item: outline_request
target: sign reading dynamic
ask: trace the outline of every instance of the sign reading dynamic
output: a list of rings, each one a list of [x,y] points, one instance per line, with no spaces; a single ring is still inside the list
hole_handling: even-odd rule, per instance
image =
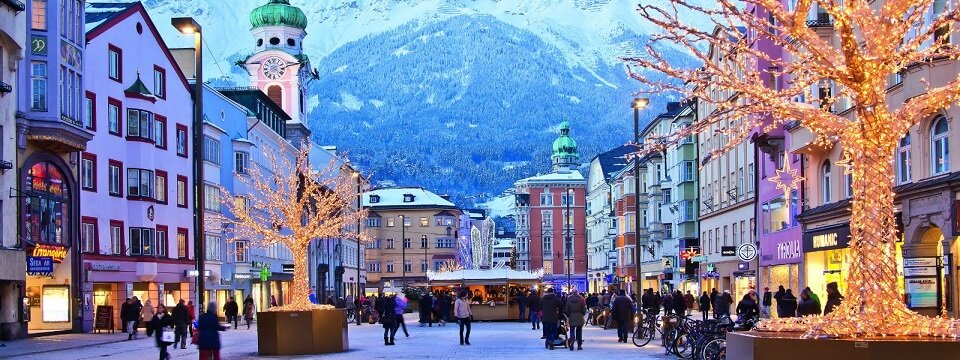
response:
[[[67,256],[67,248],[63,246],[52,245],[42,244],[37,244],[34,248],[32,254],[33,257],[48,257],[52,258],[53,262],[57,263],[61,263]]]

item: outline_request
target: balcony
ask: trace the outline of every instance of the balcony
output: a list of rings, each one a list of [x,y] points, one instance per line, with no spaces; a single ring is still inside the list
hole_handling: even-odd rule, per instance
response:
[[[2,3],[10,7],[16,12],[20,12],[25,11],[25,4],[22,2],[18,0],[0,0],[0,3]]]
[[[34,117],[30,114],[22,112],[17,112],[16,116],[18,131],[25,135],[27,142],[48,150],[61,153],[81,151],[85,151],[87,143],[93,138],[93,133],[77,125],[57,117]]]
[[[809,19],[807,19],[806,23],[808,27],[833,27],[833,21],[829,14],[825,12],[817,12],[815,16]]]
[[[664,225],[661,223],[651,223],[649,226],[648,230],[651,236],[658,237],[662,236],[662,235],[664,231]]]
[[[0,81],[0,96],[4,95],[13,91],[12,87],[13,86],[4,82]]]

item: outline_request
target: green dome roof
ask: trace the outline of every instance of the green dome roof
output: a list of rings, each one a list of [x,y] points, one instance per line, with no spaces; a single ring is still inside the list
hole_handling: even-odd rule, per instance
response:
[[[284,26],[305,29],[307,25],[307,20],[306,16],[300,8],[290,5],[289,0],[270,0],[269,3],[256,8],[250,14],[250,21],[253,28],[269,26]]]
[[[574,157],[579,157],[577,142],[569,136],[570,126],[568,121],[564,120],[560,125],[560,136],[553,142],[553,158]]]

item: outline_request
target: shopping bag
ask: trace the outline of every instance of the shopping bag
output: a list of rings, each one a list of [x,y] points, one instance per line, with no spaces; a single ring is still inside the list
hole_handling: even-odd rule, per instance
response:
[[[161,329],[162,333],[161,334],[161,341],[167,343],[174,343],[175,341],[175,334],[173,329],[171,328]]]
[[[191,344],[199,345],[199,331],[197,330],[196,329],[191,337]]]

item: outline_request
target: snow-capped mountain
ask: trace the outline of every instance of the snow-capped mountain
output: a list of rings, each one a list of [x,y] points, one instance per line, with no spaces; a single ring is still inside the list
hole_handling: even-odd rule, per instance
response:
[[[321,77],[310,84],[308,120],[318,143],[337,145],[377,178],[393,180],[400,184],[423,185],[463,200],[482,194],[498,194],[515,180],[549,169],[550,144],[556,136],[555,127],[564,116],[573,123],[572,135],[580,144],[582,160],[587,161],[598,151],[627,141],[632,128],[629,102],[638,84],[627,79],[619,58],[638,48],[655,29],[635,15],[635,0],[292,0],[309,18],[304,48]],[[249,54],[254,45],[247,14],[267,0],[143,0],[170,47],[189,46],[192,42],[167,24],[172,16],[194,16],[204,27],[207,79],[222,76],[243,85],[248,74],[233,63]],[[691,23],[709,26],[705,19],[690,17]],[[651,109],[656,109],[667,99],[654,99]],[[676,61],[690,61],[676,52]]]

